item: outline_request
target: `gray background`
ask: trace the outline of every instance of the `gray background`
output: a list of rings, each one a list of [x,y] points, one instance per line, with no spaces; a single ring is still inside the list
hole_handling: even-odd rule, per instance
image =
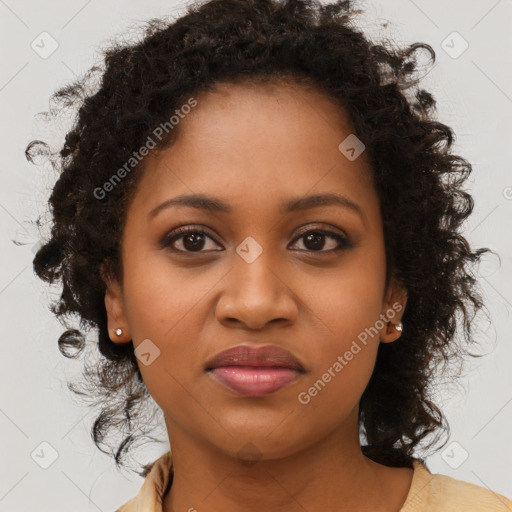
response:
[[[135,475],[117,472],[111,460],[95,448],[88,432],[95,417],[94,412],[75,404],[65,386],[67,379],[79,376],[80,364],[61,357],[55,342],[64,329],[48,310],[48,300],[56,296],[32,272],[31,261],[40,236],[29,222],[42,212],[55,176],[47,169],[27,163],[23,152],[30,139],[43,139],[58,148],[66,128],[65,123],[48,127],[33,116],[47,109],[51,92],[90,68],[99,58],[99,49],[113,37],[136,37],[143,19],[181,13],[183,4],[164,0],[128,1],[30,1],[0,0],[0,110],[2,147],[0,201],[0,317],[2,332],[0,431],[0,511],[112,511],[137,493],[143,480]],[[430,470],[483,486],[512,498],[512,379],[511,375],[512,287],[512,175],[508,161],[511,144],[512,83],[511,50],[512,4],[510,0],[447,1],[433,0],[372,0],[364,3],[363,27],[373,39],[389,36],[399,43],[428,42],[436,51],[437,63],[425,78],[422,86],[436,95],[439,120],[453,127],[458,138],[453,151],[467,158],[474,166],[470,187],[476,201],[474,214],[466,227],[466,236],[473,245],[490,247],[501,255],[501,265],[492,257],[481,267],[480,279],[493,324],[482,324],[480,334],[490,355],[471,363],[462,388],[441,386],[435,398],[447,416],[452,429],[451,440],[445,449],[427,459]],[[41,32],[48,32],[59,45],[55,52],[43,59],[30,45],[40,44]],[[167,450],[169,446],[152,444],[138,450],[137,461],[148,462]],[[53,447],[58,457],[46,470],[35,462],[31,453],[51,454]],[[386,19],[391,21],[388,31],[379,26]],[[28,245],[16,246],[10,239],[21,240]],[[460,54],[464,39],[470,47]]]

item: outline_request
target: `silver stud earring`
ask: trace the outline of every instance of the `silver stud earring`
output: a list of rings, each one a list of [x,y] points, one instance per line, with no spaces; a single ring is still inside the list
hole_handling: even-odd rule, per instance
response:
[[[403,330],[403,325],[401,321],[399,321],[398,324],[395,324],[395,328],[397,331],[402,332]]]
[[[123,332],[121,328],[118,328],[113,330],[114,332],[117,336],[121,336],[122,332]]]

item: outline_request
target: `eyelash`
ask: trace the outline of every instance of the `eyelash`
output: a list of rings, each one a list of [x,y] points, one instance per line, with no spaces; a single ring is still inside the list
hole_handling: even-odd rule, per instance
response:
[[[175,241],[180,239],[187,235],[192,233],[204,235],[211,239],[216,243],[215,239],[205,230],[189,226],[178,228],[173,232],[167,233],[161,241],[160,244],[163,248],[170,248],[173,252],[185,254],[199,254],[211,251],[188,251],[174,248],[172,245]],[[317,254],[321,253],[330,254],[353,247],[353,246],[349,239],[339,233],[319,228],[312,228],[302,232],[294,239],[294,243],[300,239],[312,233],[325,235],[337,241],[341,245],[334,249],[314,251],[315,250],[299,250],[299,252],[313,253]]]

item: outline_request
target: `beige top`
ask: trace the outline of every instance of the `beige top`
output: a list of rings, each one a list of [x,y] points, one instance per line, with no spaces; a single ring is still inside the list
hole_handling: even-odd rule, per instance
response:
[[[439,474],[432,474],[420,460],[414,460],[413,465],[414,472],[410,489],[405,502],[399,512],[512,512],[512,501],[502,495],[480,486]],[[145,479],[138,494],[119,508],[114,512],[162,512],[162,499],[172,476],[172,460],[170,450],[157,459]]]

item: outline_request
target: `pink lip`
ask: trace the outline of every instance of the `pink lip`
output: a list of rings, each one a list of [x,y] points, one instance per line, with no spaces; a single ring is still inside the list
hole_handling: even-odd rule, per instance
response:
[[[210,372],[219,382],[234,391],[245,396],[250,396],[254,397],[263,396],[277,391],[299,378],[302,372],[291,368],[279,367],[230,366],[213,368]]]
[[[279,390],[298,379],[305,371],[299,360],[288,351],[279,347],[270,345],[258,347],[247,345],[238,345],[220,353],[208,362],[205,369],[219,382],[228,388],[240,394],[247,396],[262,396]]]
[[[210,359],[206,365],[207,370],[218,367],[231,366],[250,366],[269,367],[267,366],[277,367],[292,368],[300,371],[304,371],[303,367],[299,360],[288,351],[282,348],[270,345],[257,347],[249,345],[239,345],[223,351],[216,355],[214,358]]]

